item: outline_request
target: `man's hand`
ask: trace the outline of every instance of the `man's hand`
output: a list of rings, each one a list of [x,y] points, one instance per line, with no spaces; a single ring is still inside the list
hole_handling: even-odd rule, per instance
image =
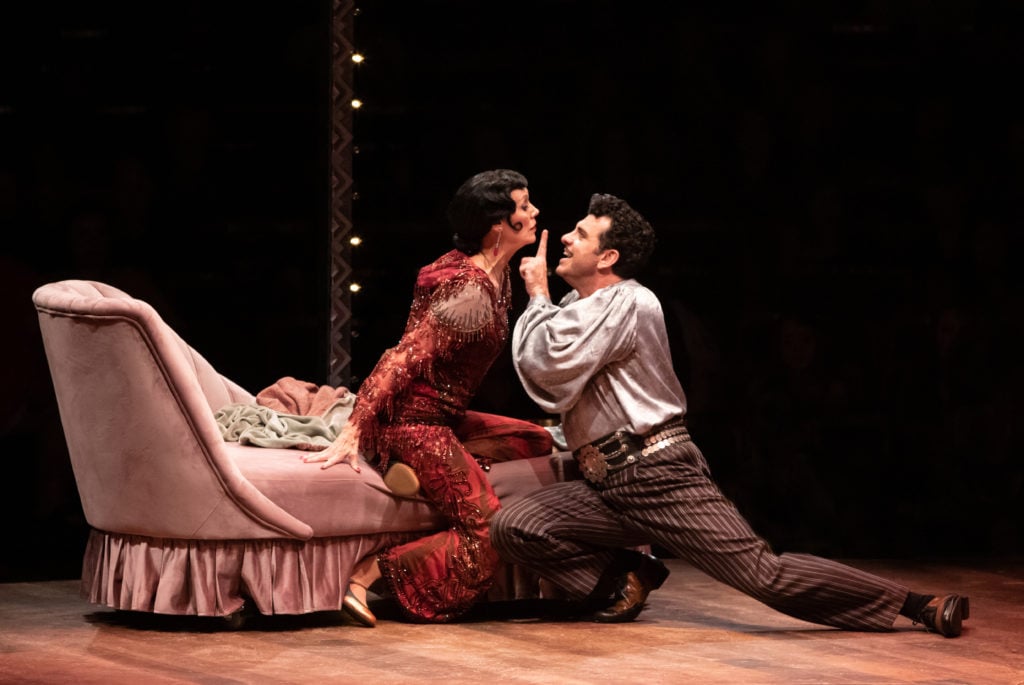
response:
[[[358,464],[359,454],[359,430],[351,423],[346,423],[341,432],[332,444],[323,450],[303,457],[303,461],[307,463],[318,462],[325,462],[320,469],[326,469],[337,463],[347,461],[351,468],[357,472],[362,472]]]
[[[524,280],[527,293],[531,298],[538,295],[549,296],[546,252],[548,232],[545,228],[540,234],[536,256],[523,258],[519,268],[520,274]]]

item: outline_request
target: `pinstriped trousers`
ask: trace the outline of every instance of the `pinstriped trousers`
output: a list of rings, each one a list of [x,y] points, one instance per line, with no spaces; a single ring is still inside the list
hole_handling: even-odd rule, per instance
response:
[[[530,569],[561,587],[573,599],[584,599],[595,587],[604,572],[618,557],[617,549],[655,543],[705,573],[783,613],[807,621],[849,630],[883,631],[891,629],[909,590],[900,584],[827,559],[805,554],[775,554],[713,481],[701,451],[690,441],[664,448],[613,474],[597,485],[581,480],[550,485],[499,511],[491,523],[491,542],[504,559]]]

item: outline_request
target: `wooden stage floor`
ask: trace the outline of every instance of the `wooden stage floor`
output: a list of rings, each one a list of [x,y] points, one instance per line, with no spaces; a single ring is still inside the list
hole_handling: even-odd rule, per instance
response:
[[[854,633],[819,627],[788,618],[707,577],[678,560],[667,560],[673,573],[636,622],[615,626],[545,618],[546,605],[538,602],[499,603],[480,607],[466,621],[445,625],[415,625],[397,620],[393,605],[380,598],[370,604],[381,620],[375,630],[356,626],[334,612],[294,617],[256,617],[239,631],[223,630],[223,620],[142,615],[91,606],[79,597],[77,581],[0,584],[0,683],[141,683],[145,685],[255,683],[535,683],[864,684],[1024,684],[1024,559],[936,561],[851,560],[852,565],[895,578],[921,591],[955,591],[970,595],[972,616],[959,639],[944,639],[900,617],[892,633]]]

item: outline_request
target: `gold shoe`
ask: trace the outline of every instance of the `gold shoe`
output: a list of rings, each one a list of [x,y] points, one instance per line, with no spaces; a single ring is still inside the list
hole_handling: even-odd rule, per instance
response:
[[[410,497],[418,493],[420,489],[420,483],[414,470],[406,464],[399,462],[391,464],[383,479],[385,484],[394,494],[405,497]]]
[[[359,600],[352,592],[349,587],[343,600],[342,610],[348,616],[358,623],[366,627],[375,627],[377,620],[375,616],[364,603]]]

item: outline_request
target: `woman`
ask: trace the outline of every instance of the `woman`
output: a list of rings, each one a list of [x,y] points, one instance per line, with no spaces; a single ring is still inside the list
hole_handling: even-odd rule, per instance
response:
[[[468,404],[507,339],[510,296],[509,261],[515,252],[536,240],[538,210],[530,201],[526,177],[512,170],[490,170],[471,177],[457,190],[448,210],[455,248],[419,272],[407,325],[398,345],[386,351],[360,388],[351,417],[332,446],[304,459],[323,463],[322,469],[344,461],[358,471],[359,452],[376,455],[381,472],[398,459],[412,470],[423,494],[450,521],[445,530],[388,549],[361,561],[355,566],[342,607],[353,619],[369,627],[377,621],[366,605],[367,587],[383,576],[405,613],[417,621],[444,622],[463,614],[490,584],[499,560],[489,540],[489,522],[500,504],[481,467],[459,439]],[[504,418],[522,425],[521,458],[551,452],[551,441],[546,429]]]

